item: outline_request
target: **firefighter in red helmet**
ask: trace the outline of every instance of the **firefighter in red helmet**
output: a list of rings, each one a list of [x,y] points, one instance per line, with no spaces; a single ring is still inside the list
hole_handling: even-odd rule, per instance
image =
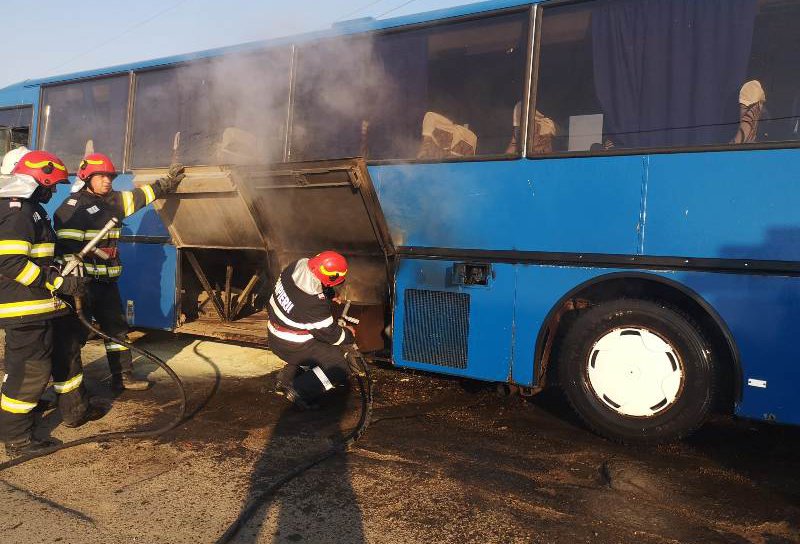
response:
[[[118,172],[110,158],[102,153],[91,153],[81,161],[76,179],[69,196],[56,211],[54,219],[57,238],[56,256],[67,262],[113,217],[122,220],[166,194],[174,191],[185,176],[183,165],[173,164],[165,178],[129,191],[115,191],[111,185]],[[86,274],[92,279],[84,299],[85,305],[105,333],[113,337],[124,339],[129,328],[124,316],[117,281],[123,270],[117,247],[122,228],[111,229],[94,254],[84,260]],[[149,387],[150,381],[134,378],[132,371],[132,357],[128,348],[116,342],[106,341],[105,348],[110,369],[112,389],[119,391],[124,389],[143,390]],[[70,351],[73,357],[80,357],[80,350],[87,340],[88,332],[74,316],[63,334],[71,340]]]
[[[75,427],[105,414],[101,408],[89,405],[83,384],[82,368],[59,356],[58,338],[54,339],[54,323],[69,313],[69,307],[55,295],[79,295],[85,288],[85,279],[74,276],[62,277],[53,263],[56,237],[42,204],[49,201],[56,184],[68,182],[67,169],[62,161],[54,155],[43,151],[32,151],[21,157],[10,175],[0,176],[0,325],[5,331],[5,375],[0,392],[0,437],[9,456],[35,452],[55,444],[51,441],[34,439],[32,432],[34,420],[33,412],[52,375],[64,424]]]
[[[350,371],[343,346],[351,344],[355,341],[355,330],[348,325],[340,326],[332,315],[331,301],[335,296],[334,287],[340,285],[345,281],[348,270],[347,260],[340,254],[332,251],[325,251],[315,256],[292,262],[281,272],[269,301],[268,309],[269,319],[268,328],[270,349],[288,364],[278,376],[278,388],[290,400],[301,407],[307,407],[326,392],[347,381]],[[309,369],[301,373],[301,367]]]

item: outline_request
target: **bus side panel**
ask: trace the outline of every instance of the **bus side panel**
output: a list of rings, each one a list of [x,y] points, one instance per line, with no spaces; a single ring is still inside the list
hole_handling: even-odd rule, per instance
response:
[[[119,280],[123,308],[132,326],[168,330],[173,330],[176,320],[175,310],[176,304],[176,248],[170,244],[126,243],[119,243],[120,257],[123,264],[123,273]]]
[[[394,310],[393,348],[395,365],[400,366],[491,381],[508,381],[510,373],[515,272],[514,265],[492,264],[492,276],[486,286],[453,285],[453,261],[401,259],[396,277],[397,303]]]
[[[644,238],[645,253],[651,255],[682,256],[737,259],[800,260],[800,193],[797,189],[796,173],[800,150],[762,150],[762,151],[674,154],[657,155],[650,158],[647,194],[647,219]]]
[[[737,415],[757,419],[768,419],[780,422],[800,424],[800,397],[797,393],[800,383],[800,344],[797,340],[800,317],[800,278],[696,272],[650,272],[643,270],[636,273],[657,275],[683,284],[696,293],[716,311],[729,330],[740,355],[742,385],[742,397],[736,408]],[[519,265],[515,319],[515,333],[512,381],[522,385],[534,385],[534,353],[538,334],[550,311],[565,294],[590,279],[615,272],[634,272],[630,270]]]
[[[743,387],[742,400],[735,410],[738,415],[758,419],[773,419],[780,422],[800,424],[800,343],[798,339],[798,324],[800,320],[800,278],[767,276],[700,273],[679,273],[677,279],[698,293],[718,312],[729,328],[740,353]]]
[[[639,221],[645,158],[635,156],[583,159],[520,160],[406,165],[373,166],[369,169],[396,246],[403,246],[558,252],[583,252],[629,254],[637,251]]]
[[[597,276],[613,272],[614,270],[594,268],[573,268],[548,266],[518,265],[517,277],[518,281],[516,292],[514,357],[512,371],[512,381],[517,384],[527,386],[537,385],[534,373],[535,353],[537,338],[548,317],[549,313],[564,295],[577,286]]]

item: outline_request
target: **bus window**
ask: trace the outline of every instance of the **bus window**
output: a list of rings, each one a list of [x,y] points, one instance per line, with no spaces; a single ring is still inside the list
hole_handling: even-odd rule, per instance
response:
[[[23,107],[0,109],[0,163],[6,153],[18,147],[25,146],[29,146],[30,131],[32,115],[32,107]]]
[[[305,160],[362,156],[372,159],[420,159],[429,160],[499,155],[506,153],[514,131],[514,109],[523,96],[528,19],[527,11],[472,21],[402,32],[393,32],[372,36],[323,41],[299,48],[291,144],[291,160]]]
[[[175,159],[190,165],[257,164],[283,160],[288,106],[290,49],[281,49],[264,53],[228,56],[208,61],[199,61],[170,68],[138,73],[136,77],[132,154],[131,164],[137,168],[166,166]]]
[[[739,91],[740,120],[733,143],[756,143],[800,140],[800,70],[800,34],[796,31],[800,22],[800,3],[777,0],[759,1],[755,18],[751,52],[745,80]]]
[[[599,0],[578,5],[544,8],[535,109],[531,108],[531,153],[603,151],[625,149],[687,147],[795,139],[791,120],[800,116],[800,76],[797,71],[800,39],[792,24],[800,23],[800,6],[793,2],[758,0],[651,1]]]
[[[122,168],[129,92],[129,75],[124,75],[44,87],[42,93],[42,103],[39,124],[39,148],[52,152],[64,161],[70,172],[76,171],[81,160],[87,152],[101,152],[109,155],[118,168]]]

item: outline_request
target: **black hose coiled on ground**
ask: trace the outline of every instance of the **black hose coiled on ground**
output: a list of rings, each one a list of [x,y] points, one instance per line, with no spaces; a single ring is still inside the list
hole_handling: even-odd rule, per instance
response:
[[[361,412],[358,423],[352,431],[346,435],[344,439],[334,444],[327,450],[282,475],[268,486],[252,497],[247,505],[236,519],[216,542],[216,544],[225,544],[230,542],[261,506],[283,486],[300,475],[330,458],[345,451],[363,435],[369,425],[372,411],[372,384],[368,366],[363,355],[357,352],[353,354],[353,359],[357,368],[355,374],[361,398]]]
[[[186,412],[187,396],[183,384],[175,372],[162,360],[153,354],[122,339],[111,337],[92,325],[83,313],[80,300],[76,298],[75,310],[78,317],[85,327],[106,340],[120,344],[141,355],[151,360],[164,370],[175,383],[180,393],[180,403],[178,413],[168,424],[156,429],[141,431],[119,431],[90,436],[56,445],[33,454],[20,456],[0,464],[0,471],[13,467],[34,459],[46,456],[65,449],[88,443],[99,443],[113,440],[151,438],[159,436],[175,428],[183,421]]]

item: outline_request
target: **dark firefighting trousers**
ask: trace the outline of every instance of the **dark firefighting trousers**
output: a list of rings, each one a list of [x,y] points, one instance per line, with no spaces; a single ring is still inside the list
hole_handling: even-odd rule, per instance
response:
[[[58,398],[58,405],[65,423],[75,423],[83,417],[88,407],[88,400],[84,386],[80,356],[68,358],[62,338],[54,336],[55,322],[69,318],[65,317],[5,327],[5,379],[0,390],[0,440],[6,443],[23,443],[31,438],[34,419],[33,411],[46,388],[52,374],[54,388]]]
[[[278,375],[278,385],[291,385],[304,401],[309,402],[313,401],[337,386],[346,384],[351,373],[350,368],[345,356],[347,346],[337,346],[313,340],[301,343],[294,343],[269,335],[269,349],[287,364]]]
[[[118,287],[116,282],[106,282],[94,281],[89,284],[88,293],[83,298],[84,312],[87,316],[93,316],[102,331],[110,336],[125,340],[128,330],[128,325],[122,312],[121,299]],[[59,324],[56,333],[59,337],[69,338],[65,341],[70,356],[80,356],[80,350],[86,343],[89,333],[88,329],[80,322],[76,315],[69,315]],[[105,340],[105,347],[107,358],[112,375],[118,376],[124,372],[132,372],[132,356],[129,349],[120,344]]]

